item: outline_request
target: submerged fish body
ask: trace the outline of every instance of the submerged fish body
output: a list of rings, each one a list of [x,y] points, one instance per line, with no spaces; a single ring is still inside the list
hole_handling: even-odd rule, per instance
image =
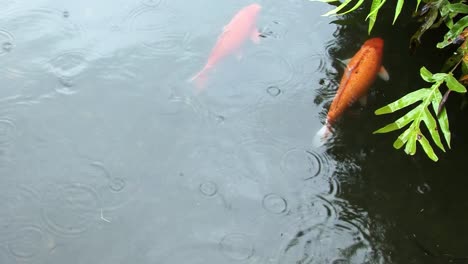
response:
[[[205,83],[206,73],[217,63],[223,58],[237,51],[241,47],[245,40],[249,38],[255,43],[259,43],[259,34],[256,26],[256,22],[261,6],[258,4],[252,4],[241,9],[224,28],[211,52],[209,57],[204,67],[194,76],[189,81],[195,81],[198,89],[202,89]]]
[[[347,108],[358,99],[365,98],[368,90],[378,75],[384,80],[388,80],[389,78],[388,74],[382,64],[382,59],[384,43],[383,39],[379,38],[373,38],[368,40],[363,44],[358,52],[348,62],[335,97],[333,100],[328,112],[325,125],[319,131],[316,136],[315,145],[321,145],[321,143],[331,135],[331,130],[333,125],[340,117]]]

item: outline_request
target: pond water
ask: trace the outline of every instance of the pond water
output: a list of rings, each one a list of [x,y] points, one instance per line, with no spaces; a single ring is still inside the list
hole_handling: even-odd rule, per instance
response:
[[[294,0],[257,2],[262,6],[256,24],[261,35],[259,44],[248,40],[234,53],[221,59],[208,73],[203,91],[199,93],[190,78],[204,66],[223,28],[240,9],[252,3],[247,1],[115,0],[90,1],[38,0],[30,1],[0,0],[0,77],[2,81],[0,92],[0,263],[152,263],[460,263],[468,263],[468,200],[465,194],[468,181],[464,171],[467,128],[459,106],[460,98],[453,97],[448,105],[453,139],[449,153],[439,153],[440,161],[433,164],[422,153],[409,157],[391,147],[396,134],[372,135],[373,131],[397,117],[375,117],[372,111],[425,84],[418,77],[418,69],[427,62],[427,53],[433,57],[428,68],[434,72],[443,60],[430,40],[413,55],[408,54],[408,40],[416,26],[403,19],[393,27],[378,23],[372,35],[385,39],[384,62],[391,76],[389,83],[378,80],[373,84],[367,107],[352,106],[339,123],[333,143],[323,148],[313,148],[312,139],[322,125],[342,74],[338,61],[351,57],[368,37],[365,22],[357,20],[343,27],[330,23],[334,18],[320,16],[333,7],[323,3]],[[392,16],[393,8],[381,14],[383,20]]]

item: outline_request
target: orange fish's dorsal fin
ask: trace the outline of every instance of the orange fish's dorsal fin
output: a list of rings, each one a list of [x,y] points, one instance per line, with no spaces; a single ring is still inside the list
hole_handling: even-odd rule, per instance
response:
[[[382,65],[378,73],[378,75],[382,80],[387,81],[391,78],[390,77],[387,71],[383,65]]]

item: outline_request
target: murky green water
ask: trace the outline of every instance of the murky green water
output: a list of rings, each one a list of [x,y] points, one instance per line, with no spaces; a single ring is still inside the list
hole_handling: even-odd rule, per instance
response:
[[[368,37],[366,24],[352,19],[350,26],[339,27],[320,15],[332,8],[323,3],[304,1],[260,1],[262,8],[257,24],[262,36],[259,45],[247,40],[237,53],[225,58],[210,71],[204,93],[196,93],[193,83],[187,82],[204,65],[219,34],[236,12],[252,2],[207,0],[192,2],[174,0],[108,1],[28,1],[2,0],[0,4],[0,76],[2,83],[0,90],[0,263],[406,263],[467,263],[468,201],[464,195],[467,182],[464,167],[467,129],[463,121],[467,110],[459,110],[460,98],[450,98],[449,109],[453,141],[451,150],[435,164],[419,154],[411,158],[390,148],[396,134],[370,135],[373,131],[396,117],[377,117],[372,114],[375,109],[423,85],[417,74],[430,53],[430,70],[435,71],[445,55],[433,49],[434,37],[413,56],[408,53],[408,39],[416,26],[403,19],[393,27],[378,23],[372,36],[381,36],[385,41],[384,62],[391,76],[389,83],[377,80],[372,88],[367,107],[353,106],[339,123],[334,143],[323,149],[312,148],[312,137],[321,126],[343,72],[336,60],[350,58]],[[382,12],[382,19],[391,18],[393,9]]]

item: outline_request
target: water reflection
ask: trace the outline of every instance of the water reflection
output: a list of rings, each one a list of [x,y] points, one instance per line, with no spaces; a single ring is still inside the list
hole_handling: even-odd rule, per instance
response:
[[[424,65],[438,69],[442,63],[442,58],[435,57],[430,61],[423,57],[410,56],[408,49],[409,38],[402,38],[399,34],[403,28],[414,28],[412,21],[404,19],[391,28],[378,23],[374,34],[383,37],[385,41],[384,62],[392,77],[388,84],[378,80],[372,85],[367,106],[363,107],[356,105],[350,108],[339,123],[333,141],[327,145],[327,154],[337,162],[335,177],[339,183],[339,197],[346,199],[346,203],[340,202],[342,220],[351,223],[367,234],[366,238],[380,262],[391,263],[402,262],[425,263],[429,262],[442,263],[458,261],[464,264],[464,252],[447,237],[455,237],[458,232],[465,232],[465,227],[455,232],[450,223],[466,220],[466,214],[460,212],[461,207],[455,206],[445,212],[438,206],[455,201],[460,205],[459,193],[466,187],[455,188],[449,181],[455,181],[465,187],[465,178],[461,178],[461,173],[452,170],[456,163],[463,159],[458,154],[447,154],[451,162],[434,164],[426,160],[423,153],[419,153],[414,157],[409,157],[391,149],[395,134],[379,137],[371,135],[372,131],[397,117],[384,120],[373,115],[374,110],[400,97],[409,91],[425,85],[418,78],[419,66]],[[341,78],[342,68],[337,61],[350,57],[367,37],[365,33],[366,29],[354,26],[365,13],[355,16],[346,16],[335,34],[336,39],[328,44],[328,53],[334,62],[327,66],[326,77],[321,83],[322,86],[314,102],[324,107],[321,113],[321,120],[325,119],[326,112],[332,99],[333,93],[338,86],[337,82]],[[431,48],[439,40],[427,38],[425,47],[419,49],[420,54],[432,54],[436,51]],[[454,108],[453,117],[463,114]],[[439,192],[442,196],[434,193],[434,187]],[[458,242],[465,245],[466,241],[458,240]],[[446,179],[442,174],[450,176]],[[463,140],[457,143],[463,145]]]

